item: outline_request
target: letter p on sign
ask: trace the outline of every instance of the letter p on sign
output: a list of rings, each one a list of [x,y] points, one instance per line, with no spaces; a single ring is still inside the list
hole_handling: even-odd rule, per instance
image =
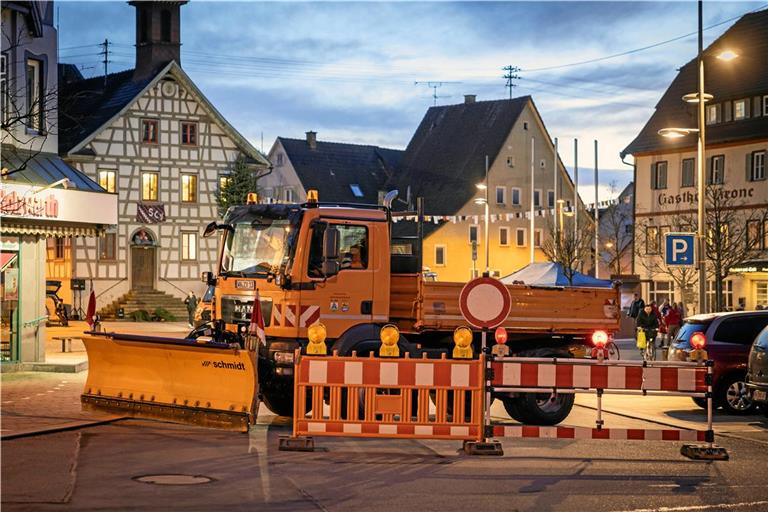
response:
[[[696,235],[692,233],[669,233],[665,235],[665,262],[667,266],[695,266],[695,245]]]

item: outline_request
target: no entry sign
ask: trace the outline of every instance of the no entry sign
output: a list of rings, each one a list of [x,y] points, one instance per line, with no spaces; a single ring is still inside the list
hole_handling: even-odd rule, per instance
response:
[[[476,328],[487,329],[495,328],[505,320],[511,310],[511,297],[509,291],[504,284],[497,280],[489,277],[481,277],[468,282],[461,291],[459,299],[460,310],[466,321]]]

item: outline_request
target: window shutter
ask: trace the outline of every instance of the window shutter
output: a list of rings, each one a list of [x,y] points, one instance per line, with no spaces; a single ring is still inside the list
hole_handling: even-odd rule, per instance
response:
[[[761,97],[757,96],[753,98],[753,105],[752,109],[753,117],[759,117],[762,115],[761,102]]]
[[[652,190],[656,189],[656,164],[651,164],[650,171],[650,186]]]
[[[732,120],[732,113],[733,103],[730,101],[724,103],[724,122],[728,122]]]
[[[751,106],[751,102],[749,101],[749,97],[744,100],[745,108],[745,118],[749,118],[750,116]]]
[[[747,181],[752,181],[752,175],[751,171],[752,167],[752,162],[753,154],[751,153],[747,153],[746,156],[746,161],[745,170],[746,168],[745,179]]]

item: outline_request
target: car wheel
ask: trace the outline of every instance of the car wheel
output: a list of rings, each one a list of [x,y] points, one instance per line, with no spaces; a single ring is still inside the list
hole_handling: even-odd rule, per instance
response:
[[[750,414],[754,412],[756,405],[751,399],[742,375],[726,376],[719,387],[717,395],[717,402],[727,413],[735,415],[741,415]]]
[[[693,402],[699,407],[703,409],[707,408],[707,398],[695,397],[691,399],[693,400]]]

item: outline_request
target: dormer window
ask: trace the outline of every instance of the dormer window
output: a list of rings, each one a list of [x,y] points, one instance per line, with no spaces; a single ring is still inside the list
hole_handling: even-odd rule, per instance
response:
[[[734,120],[744,120],[747,116],[747,99],[743,99],[734,101],[733,108],[733,116]]]
[[[358,184],[350,184],[350,188],[354,196],[358,198],[362,198],[364,195],[361,188]]]
[[[706,124],[708,125],[715,124],[719,122],[721,118],[720,109],[720,104],[716,104],[712,105],[708,105],[706,109]]]

